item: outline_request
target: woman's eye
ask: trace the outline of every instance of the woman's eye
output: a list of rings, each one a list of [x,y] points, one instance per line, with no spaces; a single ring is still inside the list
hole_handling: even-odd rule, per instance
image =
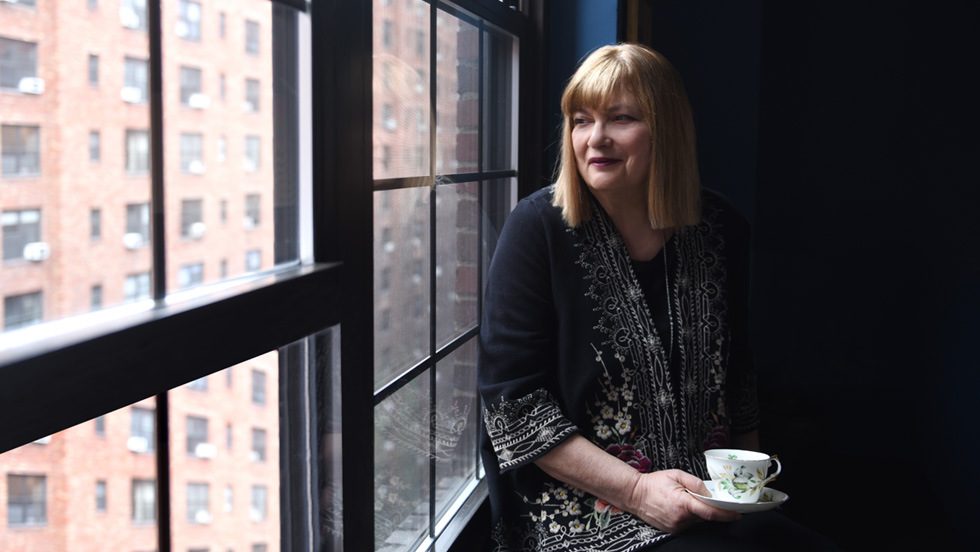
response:
[[[573,120],[573,124],[577,126],[581,126],[582,125],[587,124],[587,120],[583,118],[576,118],[574,119]]]
[[[619,121],[632,121],[636,119],[628,115],[617,115],[614,119],[614,120]]]

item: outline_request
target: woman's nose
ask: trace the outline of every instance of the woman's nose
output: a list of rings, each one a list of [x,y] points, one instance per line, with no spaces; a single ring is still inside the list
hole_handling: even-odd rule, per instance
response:
[[[608,144],[609,138],[606,132],[604,123],[598,122],[598,121],[593,124],[592,132],[589,138],[588,145],[590,147],[600,147]]]

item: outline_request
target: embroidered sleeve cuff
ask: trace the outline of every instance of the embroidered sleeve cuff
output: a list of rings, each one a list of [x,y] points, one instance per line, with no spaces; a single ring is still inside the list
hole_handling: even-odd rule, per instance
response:
[[[515,401],[509,401],[503,398],[495,405],[489,405],[484,412],[484,419],[488,434],[497,456],[501,472],[518,467],[534,460],[574,433],[578,432],[578,428],[563,415],[556,400],[545,389],[540,389]]]

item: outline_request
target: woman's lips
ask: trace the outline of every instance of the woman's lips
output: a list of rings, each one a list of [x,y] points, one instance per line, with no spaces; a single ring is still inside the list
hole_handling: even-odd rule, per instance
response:
[[[605,167],[613,164],[618,162],[618,159],[610,158],[605,158],[598,157],[589,159],[589,164],[598,167]]]

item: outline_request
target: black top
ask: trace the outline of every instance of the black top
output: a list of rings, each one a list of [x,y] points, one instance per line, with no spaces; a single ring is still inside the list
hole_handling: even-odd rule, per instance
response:
[[[663,251],[650,263],[632,263],[620,235],[596,201],[592,219],[573,229],[565,223],[548,187],[521,201],[506,222],[489,270],[481,331],[478,385],[485,404],[482,455],[487,473],[494,519],[494,540],[498,550],[575,551],[633,551],[667,537],[663,532],[577,489],[552,479],[532,462],[575,432],[643,472],[677,467],[706,479],[703,449],[727,446],[730,432],[745,433],[758,427],[755,373],[747,338],[748,225],[719,194],[703,192],[701,223],[676,230]],[[673,334],[673,353],[667,352]]]

